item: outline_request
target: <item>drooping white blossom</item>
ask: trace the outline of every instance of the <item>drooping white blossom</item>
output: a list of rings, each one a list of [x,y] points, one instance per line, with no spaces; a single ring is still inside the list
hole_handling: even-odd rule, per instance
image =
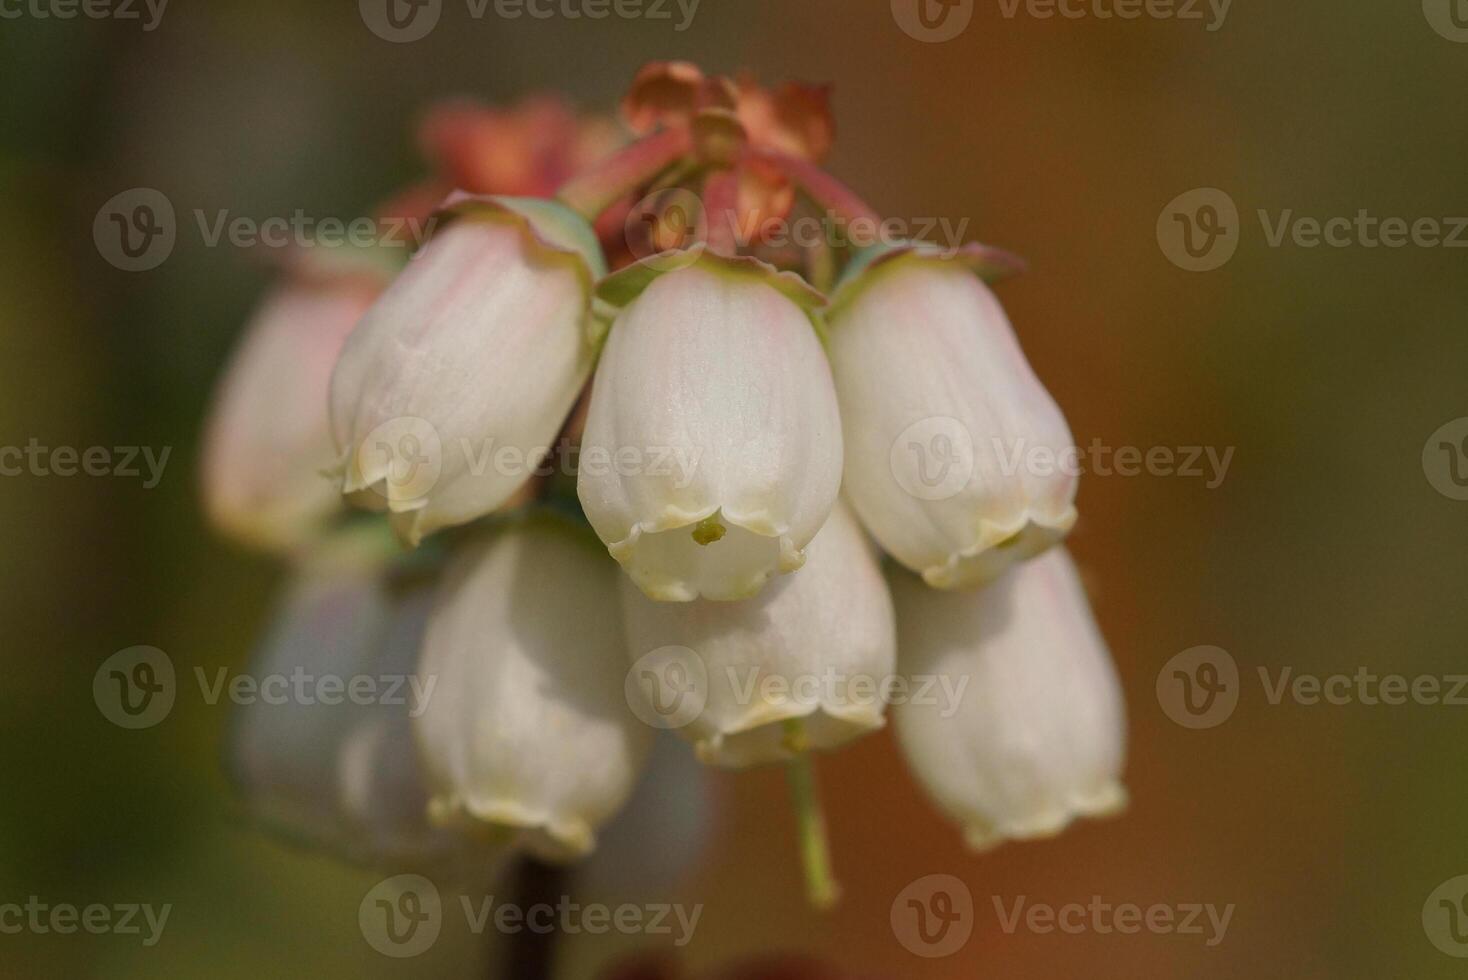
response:
[[[436,695],[415,725],[429,776],[434,820],[445,825],[493,827],[511,831],[533,852],[552,861],[583,856],[594,849],[597,828],[621,807],[631,792],[653,732],[633,715],[622,693],[625,662],[616,569],[588,533],[542,514],[462,545],[446,571],[431,613],[419,668],[419,678],[436,683]]]
[[[659,600],[736,599],[754,596],[772,575],[800,568],[806,546],[826,520],[839,491],[842,453],[841,427],[830,371],[809,311],[818,299],[800,279],[751,259],[729,261],[698,250],[674,258],[658,257],[613,276],[603,294],[622,307],[611,327],[594,381],[578,475],[578,492],[587,517],[612,554],[648,596]]]
[[[845,489],[861,519],[884,549],[935,587],[958,587],[990,580],[1013,562],[1031,557],[1063,538],[1077,519],[1074,504],[1079,468],[1073,440],[1063,415],[1026,360],[1002,307],[987,286],[961,262],[915,249],[866,266],[837,292],[830,317],[829,353],[840,399],[845,435]]]
[[[333,367],[345,340],[382,288],[367,275],[295,279],[274,289],[254,314],[220,381],[203,440],[202,498],[212,524],[234,539],[270,550],[287,551],[305,544],[318,534],[325,519],[341,509],[340,488],[325,474],[336,458],[327,415],[327,395]]]
[[[424,710],[438,691],[418,684],[414,674],[425,622],[430,589],[390,581],[386,559],[392,544],[369,530],[341,531],[302,559],[245,676],[249,681],[232,710],[228,752],[231,774],[251,815],[285,836],[374,867],[462,872],[466,880],[488,876],[501,854],[427,822],[427,789],[412,737],[412,717]],[[217,676],[221,694],[237,677]]]
[[[908,763],[941,809],[963,826],[967,843],[980,850],[1007,840],[1055,835],[1075,818],[1109,815],[1125,806],[1126,794],[1121,781],[1125,750],[1124,703],[1115,667],[1094,619],[1070,556],[1058,547],[1033,560],[1014,566],[987,588],[965,591],[938,591],[899,571],[890,576],[898,618],[899,662],[907,677],[941,677],[964,684],[954,712],[939,704],[911,702],[894,705],[895,728]]]
[[[840,503],[810,545],[804,569],[771,583],[755,598],[731,602],[666,603],[648,599],[631,583],[623,582],[623,598],[633,669],[632,684],[679,734],[692,741],[703,762],[735,768],[788,759],[797,748],[831,749],[884,725],[884,695],[895,672],[895,641],[891,600],[876,559],[854,519]],[[788,722],[800,722],[798,742],[788,739]]]
[[[452,219],[433,236],[367,314],[347,342],[331,383],[331,419],[342,471],[342,491],[363,506],[390,511],[401,535],[412,544],[438,528],[464,523],[500,507],[530,478],[552,443],[591,369],[593,348],[588,332],[592,282],[604,269],[596,238],[582,218],[552,202],[507,198],[461,200]]]

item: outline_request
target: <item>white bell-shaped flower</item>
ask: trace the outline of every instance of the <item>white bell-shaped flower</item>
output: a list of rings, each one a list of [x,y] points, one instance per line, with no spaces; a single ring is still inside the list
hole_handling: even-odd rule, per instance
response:
[[[874,554],[851,514],[839,503],[810,546],[804,569],[775,581],[754,598],[732,602],[667,603],[650,600],[629,582],[622,585],[632,667],[628,697],[644,697],[641,714],[651,723],[674,729],[692,742],[701,761],[719,766],[740,767],[788,759],[802,748],[829,749],[883,726],[885,707],[895,669],[895,639],[891,598]],[[788,738],[790,722],[799,721],[798,738]]]
[[[614,556],[646,594],[658,600],[737,599],[754,595],[773,574],[800,568],[805,548],[825,521],[840,489],[842,449],[840,422],[830,370],[810,313],[821,300],[800,278],[752,259],[728,259],[698,249],[656,256],[611,277],[602,289],[603,298],[621,309],[612,326],[595,376],[579,463],[578,490],[586,515]]]
[[[633,715],[623,693],[625,658],[616,569],[588,533],[546,513],[464,544],[447,569],[430,617],[419,669],[419,678],[437,684],[429,707],[415,722],[429,777],[434,821],[458,826],[491,825],[512,830],[531,851],[552,861],[580,857],[594,849],[596,829],[622,806],[633,788],[653,732]]]
[[[374,867],[447,871],[457,864],[468,879],[487,876],[500,855],[427,822],[428,795],[410,730],[413,716],[425,710],[437,690],[420,685],[414,672],[432,590],[422,584],[389,581],[386,558],[395,546],[379,534],[361,529],[337,534],[307,556],[298,567],[269,630],[251,662],[233,710],[228,749],[231,774],[251,815],[285,836]],[[231,691],[239,678],[208,678]]]
[[[829,353],[840,399],[845,435],[845,489],[861,519],[884,549],[935,587],[956,587],[990,580],[1014,561],[1034,556],[1064,537],[1076,520],[1074,500],[1080,470],[1073,440],[1061,411],[1028,364],[999,302],[961,256],[946,258],[920,249],[892,251],[851,275],[834,297],[830,316]]]
[[[382,285],[367,275],[297,278],[273,290],[253,316],[219,383],[203,442],[202,497],[209,519],[220,531],[241,542],[270,550],[288,551],[316,537],[325,519],[341,508],[340,490],[325,473],[337,457],[326,410],[331,372],[346,338],[381,291]]]
[[[984,850],[1005,840],[1043,837],[1057,833],[1077,817],[1107,816],[1125,806],[1126,794],[1121,781],[1125,750],[1124,702],[1115,668],[1091,611],[1070,556],[1059,547],[1033,560],[1013,567],[986,589],[959,592],[934,590],[902,571],[890,576],[897,611],[900,665],[910,682],[929,677],[946,678],[959,696],[951,703],[913,699],[893,706],[895,728],[908,762],[939,807],[962,825],[968,844]]]
[[[460,199],[449,218],[375,304],[347,342],[331,383],[331,419],[342,471],[342,491],[362,506],[390,511],[400,535],[412,545],[436,529],[470,521],[501,506],[531,476],[550,447],[590,372],[593,356],[590,309],[592,283],[605,269],[594,233],[581,217],[554,202],[509,198]]]

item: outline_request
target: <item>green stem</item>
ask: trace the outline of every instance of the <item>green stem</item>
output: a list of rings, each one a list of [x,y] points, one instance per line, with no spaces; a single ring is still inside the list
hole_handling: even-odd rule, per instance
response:
[[[814,776],[814,769],[809,752],[801,747],[787,763],[787,774],[796,814],[800,848],[808,900],[818,910],[830,909],[839,898],[840,889],[832,874],[829,843],[824,817]],[[786,722],[788,744],[797,745],[804,741],[800,720]]]

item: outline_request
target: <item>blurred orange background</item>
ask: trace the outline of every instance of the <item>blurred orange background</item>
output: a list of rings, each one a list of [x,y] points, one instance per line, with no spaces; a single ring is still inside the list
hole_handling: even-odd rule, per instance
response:
[[[356,216],[421,172],[411,132],[425,105],[450,95],[508,102],[542,89],[608,112],[644,61],[687,57],[709,70],[833,83],[838,134],[830,168],[887,215],[967,220],[968,235],[1021,253],[1032,269],[998,288],[1036,370],[1063,406],[1080,445],[1234,448],[1226,480],[1087,475],[1073,544],[1129,695],[1131,808],[1124,816],[976,857],[922,797],[886,731],[819,761],[844,903],[827,915],[805,907],[785,784],[779,771],[722,775],[707,855],[672,897],[706,906],[685,961],[698,969],[771,949],[810,952],[871,977],[1449,977],[1463,969],[1424,935],[1422,905],[1437,884],[1468,871],[1468,784],[1458,746],[1468,720],[1460,706],[1268,703],[1256,672],[1450,674],[1465,660],[1468,504],[1440,494],[1423,472],[1423,445],[1440,425],[1468,413],[1468,282],[1462,253],[1446,248],[1272,247],[1257,215],[1468,216],[1468,133],[1452,111],[1468,75],[1468,48],[1437,33],[1418,4],[1236,4],[1217,31],[1198,20],[1006,17],[999,0],[971,0],[971,23],[955,39],[931,44],[905,34],[885,0],[704,0],[685,31],[673,21],[473,18],[450,1],[435,32],[410,44],[375,37],[353,3],[217,2],[169,6],[158,24],[23,17],[0,22],[0,199],[8,241],[0,271],[0,443],[173,446],[163,482],[4,477],[0,617],[9,628],[0,691],[0,901],[171,902],[176,908],[157,947],[114,936],[0,935],[0,977],[474,976],[480,942],[460,928],[415,961],[386,960],[361,941],[355,910],[374,877],[270,840],[245,823],[219,766],[226,709],[183,699],[165,725],[134,733],[112,728],[91,703],[92,671],[111,652],[140,643],[166,649],[181,671],[243,666],[280,576],[276,565],[219,543],[203,525],[195,487],[199,426],[214,379],[271,272],[256,256],[182,232],[170,261],[147,273],[119,272],[100,258],[90,232],[99,205],[136,185],[162,189],[181,211]],[[1095,894],[1110,902],[1236,905],[1226,936],[1005,933],[992,900],[1084,904]],[[893,900],[909,882],[936,871],[959,875],[975,896],[974,937],[953,957],[921,960],[901,946],[888,921]],[[1154,693],[1159,670],[1176,653],[1203,643],[1228,649],[1244,674],[1240,707],[1224,725],[1201,731],[1173,724]],[[1175,196],[1198,186],[1225,190],[1242,213],[1238,254],[1211,273],[1184,272],[1158,247],[1157,217]],[[563,975],[582,978],[648,938],[575,936],[564,945]]]

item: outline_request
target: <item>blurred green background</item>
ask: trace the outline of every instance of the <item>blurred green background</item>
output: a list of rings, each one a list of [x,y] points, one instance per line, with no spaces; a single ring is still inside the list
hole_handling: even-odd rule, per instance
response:
[[[151,32],[138,21],[37,18],[28,5],[0,21],[0,445],[173,447],[161,484],[111,477],[0,477],[0,621],[7,627],[0,686],[0,901],[173,903],[165,933],[154,948],[126,936],[0,935],[0,977],[476,976],[479,940],[453,928],[422,958],[389,961],[361,940],[356,905],[376,877],[273,842],[246,825],[218,764],[227,710],[184,695],[162,725],[124,732],[102,718],[91,698],[93,672],[111,652],[142,643],[165,649],[181,673],[243,666],[280,576],[276,564],[221,544],[202,523],[195,486],[199,430],[213,381],[271,272],[253,253],[205,245],[189,219],[160,268],[128,274],[103,261],[91,237],[96,210],[119,190],[157,187],[185,214],[357,216],[422,171],[411,129],[427,102],[462,93],[500,102],[552,88],[586,109],[609,110],[644,61],[688,57],[707,69],[833,83],[839,138],[829,167],[889,215],[969,219],[969,234],[1026,255],[1032,271],[999,288],[1029,354],[1085,445],[1234,447],[1227,480],[1089,475],[1073,542],[1129,693],[1131,812],[977,858],[924,802],[885,732],[821,761],[845,903],[824,917],[804,908],[781,774],[725,775],[709,855],[676,896],[707,907],[686,961],[701,968],[759,950],[807,950],[871,975],[926,977],[1450,977],[1464,970],[1425,934],[1422,903],[1441,882],[1468,872],[1468,769],[1461,752],[1468,707],[1269,704],[1255,672],[1439,674],[1468,670],[1468,505],[1436,491],[1424,471],[1423,446],[1440,425],[1468,414],[1468,253],[1443,247],[1271,247],[1256,213],[1417,218],[1468,215],[1468,134],[1455,109],[1468,77],[1468,45],[1440,35],[1419,3],[1238,2],[1215,32],[1205,20],[1006,17],[999,0],[977,0],[960,36],[930,44],[905,34],[886,0],[704,0],[686,31],[671,20],[476,19],[454,0],[426,39],[391,44],[372,34],[355,4],[175,0]],[[1004,933],[989,896],[1048,902],[1236,903],[1226,939],[1210,949],[1199,936]],[[966,879],[977,903],[974,938],[953,958],[922,961],[902,948],[888,924],[891,901],[910,880],[941,870]],[[1228,649],[1243,672],[1243,700],[1227,723],[1202,731],[1173,724],[1154,693],[1158,672],[1175,653],[1203,643]],[[1242,213],[1237,254],[1214,272],[1182,271],[1158,247],[1157,218],[1171,199],[1198,186],[1225,190]],[[639,940],[578,937],[566,946],[566,976],[584,976]]]

